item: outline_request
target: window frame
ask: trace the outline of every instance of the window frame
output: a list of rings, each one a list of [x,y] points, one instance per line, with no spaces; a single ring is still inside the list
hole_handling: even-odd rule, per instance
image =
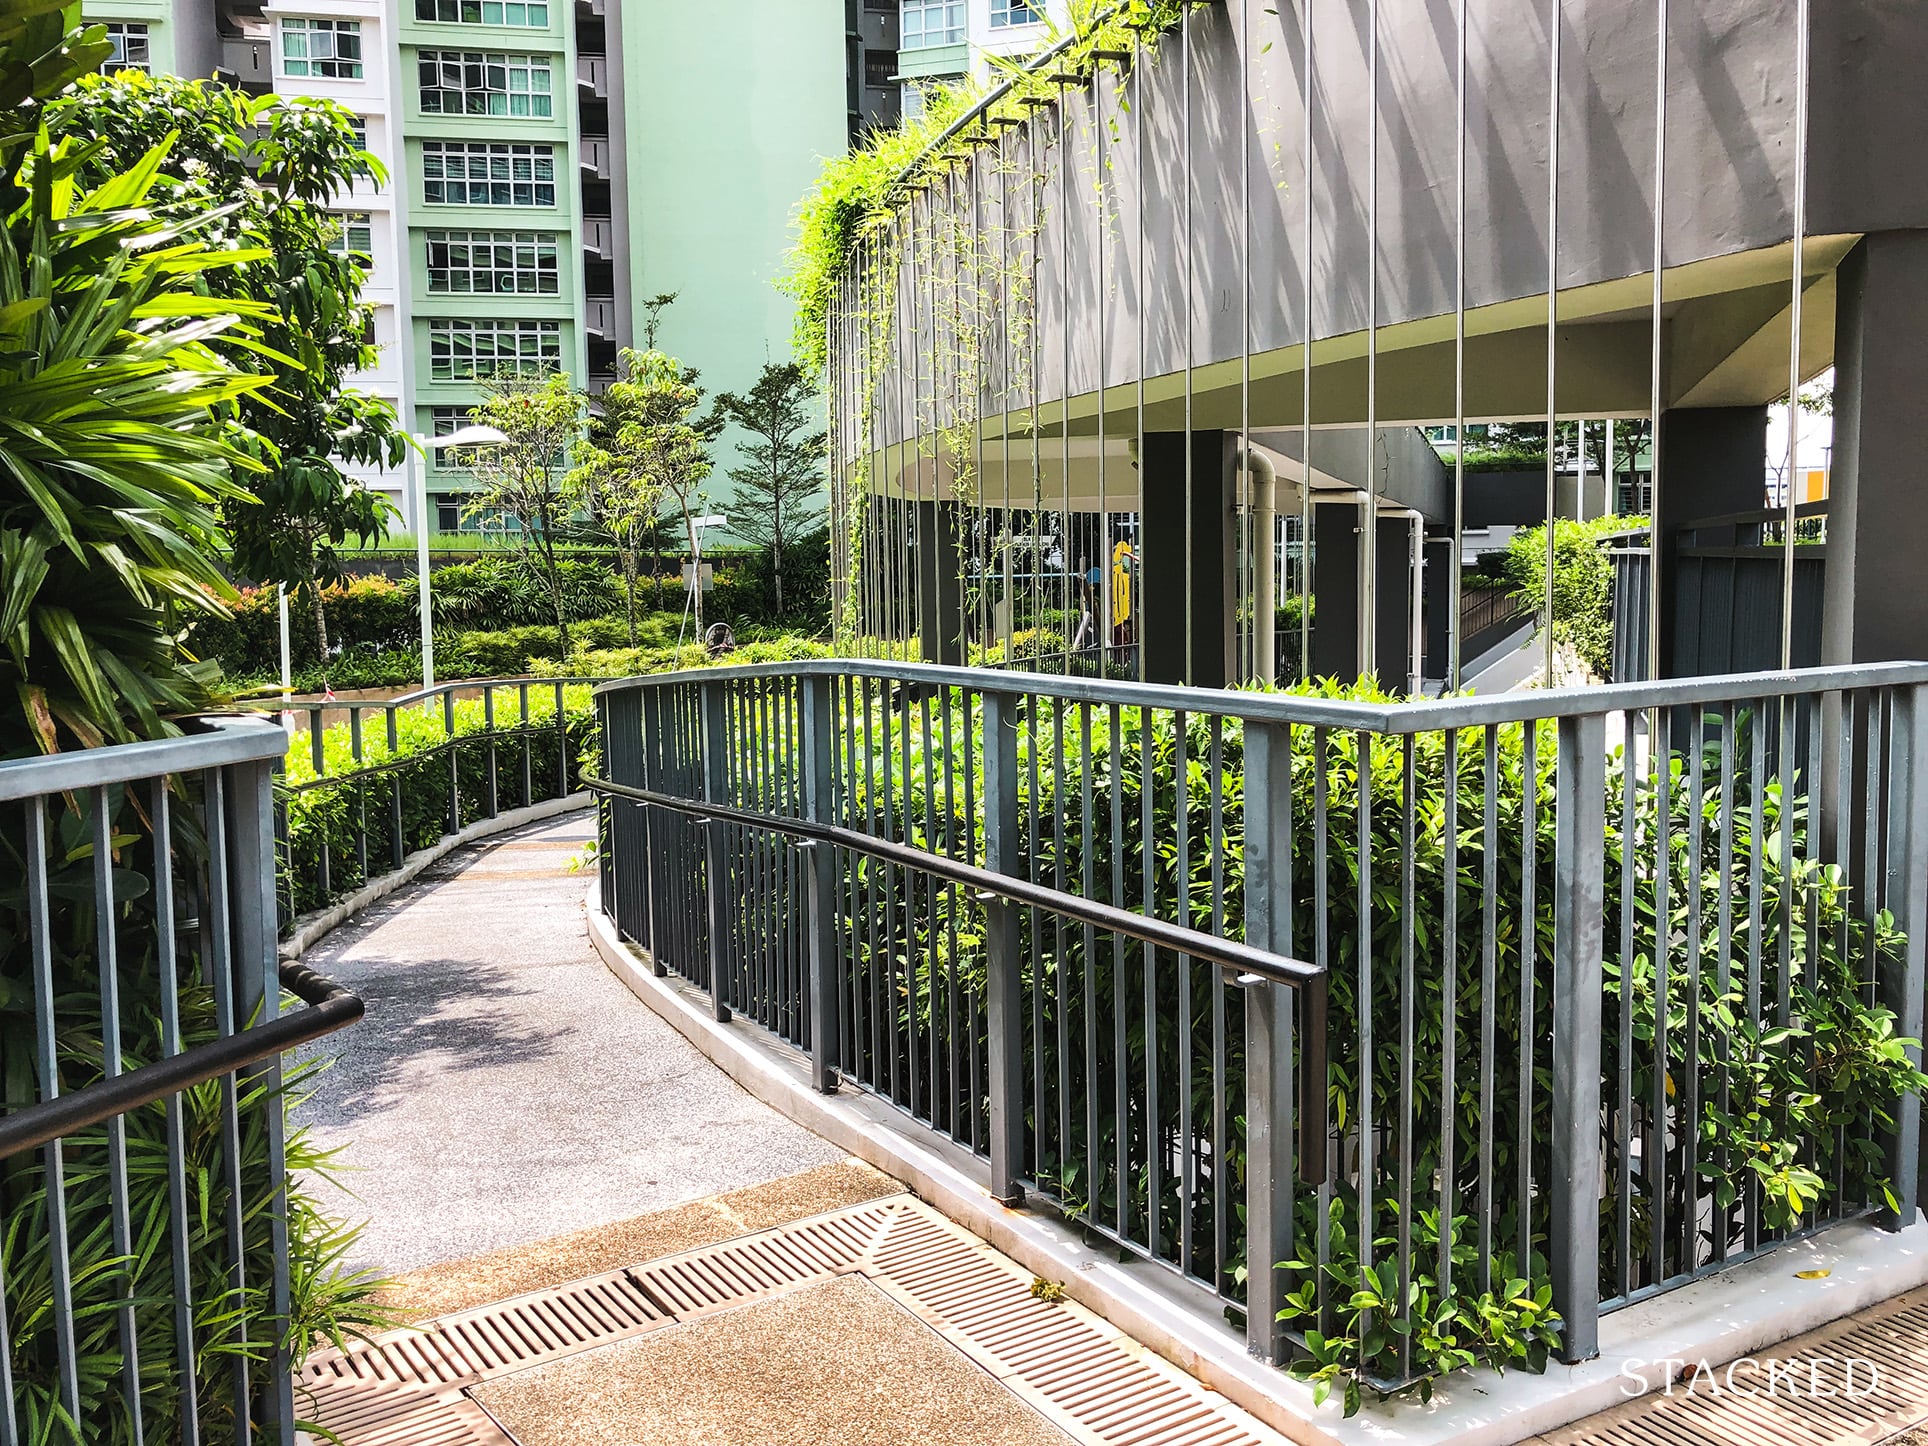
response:
[[[512,369],[518,375],[540,376],[561,368],[561,321],[548,319],[440,317],[428,320],[431,382],[458,382],[484,380]],[[458,355],[457,339],[466,337],[468,343],[465,363]],[[505,357],[500,338],[517,338],[511,353]],[[525,353],[518,340],[523,337],[534,338],[534,348]],[[487,365],[482,365],[481,339],[489,338]]]
[[[458,49],[425,47],[417,51],[417,100],[421,114],[496,119],[555,119],[555,56],[545,53]],[[444,97],[458,98],[452,107]],[[519,75],[523,83],[518,89],[516,82]],[[471,102],[480,99],[480,109]],[[494,102],[500,96],[500,109]]]
[[[554,210],[558,205],[556,146],[539,142],[456,141],[439,139],[422,141],[422,178],[424,206],[457,206],[517,210]],[[528,161],[528,179],[517,177],[517,161]],[[518,187],[526,187],[529,201],[516,200]],[[462,175],[449,175],[451,162],[458,162]],[[449,187],[461,187],[460,198],[450,199]],[[481,174],[476,174],[479,157]]]
[[[102,74],[111,74],[126,70],[133,70],[145,74],[152,74],[152,27],[147,21],[105,21],[104,25],[110,44],[115,46],[114,52],[102,66]],[[139,41],[140,59],[134,60],[130,54],[132,42]]]
[[[329,211],[329,215],[336,225],[337,234],[327,247],[331,253],[342,256],[355,255],[364,256],[373,261],[373,239],[372,212],[365,211]],[[368,243],[365,247],[352,245],[356,230],[363,232]]]
[[[560,294],[560,249],[558,233],[546,231],[457,228],[435,228],[425,232],[427,291],[434,295],[520,296],[556,296]],[[436,246],[448,248],[441,265],[437,267]],[[453,284],[458,277],[467,277],[468,286]],[[465,256],[458,266],[455,252],[459,247]],[[478,261],[477,252],[486,253],[486,260]],[[526,269],[523,263],[525,250],[530,261]],[[489,285],[476,284],[487,277]],[[444,279],[438,286],[438,271]]]
[[[1039,7],[1041,0],[990,0],[990,29],[1018,28],[1042,23],[1044,17]]]
[[[484,25],[508,28],[547,30],[550,26],[550,0],[416,0],[415,18],[418,23]],[[540,12],[541,19],[530,19],[531,12]],[[518,12],[523,18],[513,20],[510,15]],[[488,18],[491,10],[496,11],[496,18]],[[425,10],[438,13],[424,14]],[[439,13],[452,10],[452,14]]]
[[[969,34],[968,6],[965,0],[903,0],[900,15],[900,51],[943,47],[965,43]],[[931,23],[934,16],[937,20],[936,26]]]
[[[310,16],[282,16],[278,23],[280,44],[276,47],[278,73],[291,79],[360,80],[366,78],[361,20]],[[314,55],[314,36],[330,36],[331,53],[326,56]],[[303,55],[297,57],[290,54],[290,40],[302,36]],[[343,38],[353,39],[353,58],[343,55]]]

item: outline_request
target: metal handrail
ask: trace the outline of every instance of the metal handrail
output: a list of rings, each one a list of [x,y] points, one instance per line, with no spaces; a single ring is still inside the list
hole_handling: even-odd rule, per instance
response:
[[[37,796],[144,781],[159,776],[267,761],[283,757],[287,748],[286,734],[276,723],[256,713],[208,716],[203,727],[176,737],[0,762],[0,802],[13,802]]]
[[[722,821],[802,840],[801,847],[830,845],[962,885],[980,895],[1037,908],[1182,955],[1207,961],[1239,976],[1237,983],[1268,982],[1289,986],[1303,995],[1306,1008],[1299,1127],[1304,1179],[1321,1184],[1326,1153],[1320,1148],[1326,1126],[1322,1107],[1327,1077],[1326,1017],[1328,998],[1327,970],[1317,964],[1278,955],[1240,941],[1209,934],[855,830],[790,816],[771,814],[619,784],[584,773],[582,783],[592,791],[679,813],[700,823]]]
[[[646,685],[799,677],[870,678],[908,687],[957,688],[988,695],[1035,696],[1077,702],[1175,710],[1242,721],[1370,731],[1395,736],[1514,723],[1729,702],[1742,703],[1767,695],[1803,696],[1848,690],[1928,684],[1928,661],[1872,663],[1558,689],[1383,704],[1236,689],[1217,690],[870,659],[811,659],[715,669],[698,669],[602,682],[595,688],[597,697]]]
[[[278,970],[282,988],[303,1001],[308,1008],[209,1042],[45,1102],[30,1105],[0,1119],[0,1160],[92,1127],[185,1090],[235,1072],[357,1023],[365,1016],[365,1001],[339,984],[296,962],[283,962]]]

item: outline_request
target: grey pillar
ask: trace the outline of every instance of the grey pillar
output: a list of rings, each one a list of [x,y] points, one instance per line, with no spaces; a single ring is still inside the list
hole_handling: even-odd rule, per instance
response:
[[[1823,664],[1928,658],[1928,591],[1919,586],[1923,559],[1928,557],[1928,506],[1923,505],[1920,468],[1928,452],[1928,348],[1928,231],[1874,233],[1858,244],[1840,268],[1836,353],[1836,399],[1821,654]]]
[[[1377,635],[1374,670],[1381,686],[1391,693],[1405,694],[1411,664],[1412,520],[1404,516],[1379,519],[1376,554],[1375,629]]]
[[[915,503],[916,525],[917,611],[921,656],[925,662],[960,666],[964,663],[962,600],[962,562],[957,503],[921,501]]]
[[[1680,574],[1677,533],[1682,526],[1699,519],[1761,509],[1765,504],[1767,413],[1765,406],[1670,410],[1662,415],[1660,430],[1660,472],[1655,521],[1660,543],[1660,581],[1661,675],[1676,676],[1676,625]]]
[[[1315,548],[1313,573],[1314,623],[1311,671],[1315,677],[1353,678],[1357,676],[1359,613],[1358,577],[1361,508],[1355,502],[1315,503],[1313,508]]]
[[[1235,679],[1235,601],[1232,517],[1235,455],[1225,432],[1207,429],[1190,433],[1191,488],[1188,509],[1186,474],[1188,433],[1147,433],[1141,454],[1143,537],[1141,569],[1144,681],[1221,688]]]
[[[1454,537],[1427,537],[1424,544],[1426,565],[1423,582],[1424,674],[1427,679],[1450,679],[1452,674],[1452,641],[1451,611],[1453,600],[1452,573],[1458,566],[1458,549]]]

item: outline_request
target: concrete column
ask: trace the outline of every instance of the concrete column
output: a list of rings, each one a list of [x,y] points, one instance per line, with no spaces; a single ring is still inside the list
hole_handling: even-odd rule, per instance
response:
[[[962,630],[962,555],[956,503],[921,501],[915,503],[918,632],[922,657],[925,662],[961,666],[964,661]]]
[[[1311,672],[1316,677],[1356,678],[1358,671],[1359,587],[1361,507],[1355,502],[1314,502],[1314,542],[1313,591],[1315,612]]]
[[[1655,519],[1660,542],[1660,615],[1662,676],[1676,676],[1675,625],[1679,575],[1677,535],[1681,527],[1697,519],[1762,509],[1765,505],[1767,411],[1765,406],[1670,410],[1662,415],[1659,437],[1660,476]]]
[[[1190,433],[1191,495],[1187,506],[1186,469],[1189,441],[1186,433],[1147,433],[1141,453],[1143,539],[1140,578],[1143,624],[1143,677],[1148,682],[1222,688],[1235,679],[1235,580],[1232,552],[1235,540],[1232,522],[1236,457],[1227,434],[1216,429]]]
[[[1429,536],[1425,541],[1426,564],[1423,581],[1424,671],[1426,678],[1450,680],[1452,672],[1452,576],[1459,563],[1458,547],[1454,538],[1449,534],[1445,536]]]
[[[1928,231],[1874,233],[1858,244],[1840,268],[1836,353],[1836,400],[1821,651],[1823,664],[1928,658],[1928,592],[1920,584],[1923,559],[1928,557],[1928,505],[1924,505],[1920,471],[1928,446],[1928,348]]]
[[[1378,521],[1374,618],[1377,637],[1373,669],[1382,687],[1388,692],[1402,695],[1407,691],[1412,656],[1412,590],[1413,576],[1412,535],[1413,521],[1408,517],[1381,517]]]

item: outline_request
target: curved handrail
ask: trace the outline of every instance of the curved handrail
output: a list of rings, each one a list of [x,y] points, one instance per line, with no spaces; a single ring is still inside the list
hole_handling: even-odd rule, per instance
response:
[[[1889,662],[1626,683],[1381,704],[1294,694],[1108,681],[1002,670],[863,659],[807,659],[798,661],[654,674],[599,683],[596,696],[663,684],[806,677],[865,677],[912,687],[960,688],[982,693],[1046,697],[1071,702],[1163,709],[1257,723],[1363,730],[1397,736],[1444,730],[1680,706],[1749,701],[1766,695],[1797,696],[1867,688],[1928,685],[1928,661]]]

